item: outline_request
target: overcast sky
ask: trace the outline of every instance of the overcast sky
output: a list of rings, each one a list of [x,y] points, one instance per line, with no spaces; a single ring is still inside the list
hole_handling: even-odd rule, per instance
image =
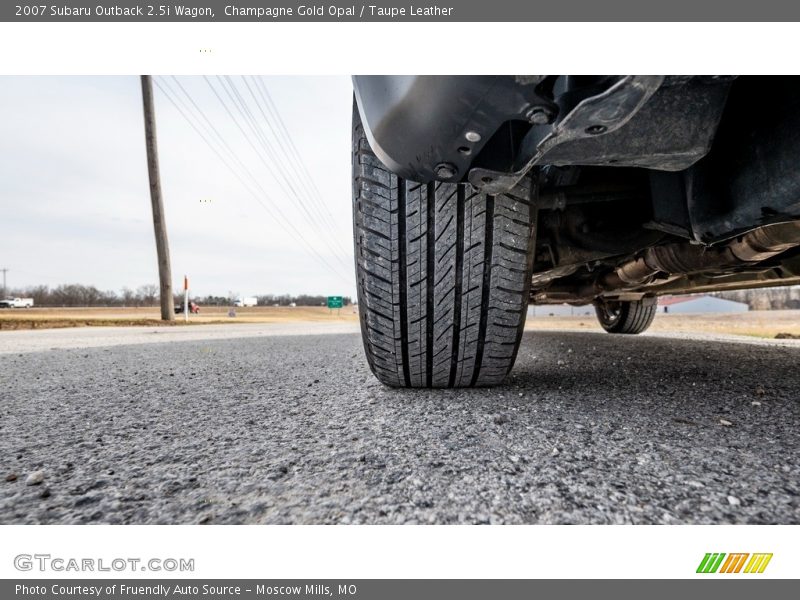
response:
[[[187,97],[172,77],[155,77],[236,172],[232,172],[156,86],[155,96],[162,183],[175,287],[188,273],[193,294],[312,293],[354,295],[350,183],[350,131],[352,88],[347,77],[262,77],[263,89],[254,78],[230,77],[233,89],[226,78],[178,77]],[[145,154],[140,81],[138,77],[58,77],[0,77],[0,268],[7,267],[9,288],[40,284],[82,283],[113,291],[158,281]],[[284,157],[290,149],[263,91],[270,95],[312,180],[300,182]],[[280,212],[297,228],[293,231],[280,222]],[[198,107],[213,125],[216,133],[201,116]],[[297,241],[301,236],[311,248]]]

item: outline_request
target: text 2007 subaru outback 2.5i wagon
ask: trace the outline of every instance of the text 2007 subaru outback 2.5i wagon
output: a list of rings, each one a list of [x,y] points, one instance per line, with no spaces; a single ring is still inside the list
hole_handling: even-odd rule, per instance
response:
[[[529,303],[594,303],[600,323],[608,333],[642,333],[654,319],[657,295],[800,284],[800,78],[790,77],[670,76],[355,76],[356,106],[353,118],[353,188],[358,297],[367,360],[376,376],[387,385],[413,387],[485,386],[500,383],[513,366]]]

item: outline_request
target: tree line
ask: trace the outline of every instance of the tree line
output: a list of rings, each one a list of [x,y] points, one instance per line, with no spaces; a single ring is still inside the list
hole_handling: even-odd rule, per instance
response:
[[[159,305],[159,285],[147,284],[132,288],[124,287],[119,291],[103,291],[92,285],[74,284],[63,284],[52,288],[45,285],[39,285],[20,288],[10,288],[4,296],[9,297],[18,297],[33,298],[35,306],[50,307],[154,307]],[[315,295],[266,294],[256,296],[259,305],[298,306],[324,306],[327,302],[327,296]],[[211,295],[204,297],[191,296],[192,300],[203,306],[230,306],[240,295],[232,292],[227,296],[215,296]],[[176,305],[183,303],[183,293],[175,293],[174,300]],[[344,297],[343,301],[345,305],[351,304],[351,297]]]
[[[135,288],[123,287],[119,292],[101,290],[94,286],[79,284],[64,284],[51,288],[45,285],[39,285],[7,290],[6,297],[18,297],[33,298],[35,306],[54,307],[153,307],[159,305],[159,286],[154,284],[141,285]],[[800,309],[800,286],[716,292],[711,292],[710,295],[747,304],[751,310],[767,310]],[[262,294],[256,296],[259,305],[266,306],[324,306],[327,302],[327,296],[319,295]],[[209,295],[204,297],[191,296],[193,300],[202,306],[230,306],[240,294],[231,292],[226,296]],[[182,293],[175,293],[175,305],[183,303]],[[344,306],[351,305],[352,299],[346,296],[343,298]]]
[[[159,286],[152,284],[146,284],[133,289],[125,287],[118,292],[99,289],[93,285],[73,284],[63,284],[52,288],[45,285],[41,285],[9,289],[6,296],[11,297],[18,297],[33,298],[35,306],[74,307],[130,306],[135,307],[156,306],[159,302]]]

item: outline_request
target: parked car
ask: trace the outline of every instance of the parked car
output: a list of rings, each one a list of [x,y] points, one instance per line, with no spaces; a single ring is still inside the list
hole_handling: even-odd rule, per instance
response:
[[[33,298],[7,298],[0,301],[0,308],[31,308],[34,306],[34,302]]]
[[[200,307],[193,301],[189,301],[189,314],[198,314],[200,311]],[[184,311],[184,304],[182,303],[175,306],[174,310],[176,314],[182,314]]]
[[[461,387],[499,384],[511,370],[520,344],[528,304],[594,304],[600,325],[611,334],[636,334],[645,331],[655,316],[659,295],[799,284],[800,270],[800,80],[796,77],[718,76],[541,76],[355,76],[352,146],[354,225],[358,299],[366,356],[375,375],[387,385],[413,387]]]

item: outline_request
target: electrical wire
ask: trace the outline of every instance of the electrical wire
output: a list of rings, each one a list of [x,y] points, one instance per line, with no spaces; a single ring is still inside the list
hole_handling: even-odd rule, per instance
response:
[[[225,92],[265,153],[267,159],[262,161],[279,184],[286,195],[294,199],[296,205],[300,207],[309,223],[317,229],[317,234],[336,258],[337,257],[347,268],[347,264],[341,257],[342,248],[335,248],[331,241],[331,229],[321,225],[298,192],[293,181],[286,175],[288,170],[268,139],[264,131],[258,124],[252,112],[230,76],[225,76],[224,80],[218,77]]]
[[[181,101],[165,80],[154,80],[158,89],[220,160],[224,166],[228,169],[266,212],[294,239],[306,247],[312,256],[319,260],[323,265],[350,286],[353,282],[352,277],[345,276],[311,245],[305,237],[279,208],[271,209],[237,171],[209,138],[193,120],[181,106],[187,107],[186,103]],[[231,156],[254,182],[254,186],[261,190],[261,195],[274,205],[274,202],[266,191],[260,184],[257,179],[236,154],[228,143],[224,141],[224,137],[208,118],[204,115],[195,102],[192,102],[208,125],[208,129],[214,133]]]

